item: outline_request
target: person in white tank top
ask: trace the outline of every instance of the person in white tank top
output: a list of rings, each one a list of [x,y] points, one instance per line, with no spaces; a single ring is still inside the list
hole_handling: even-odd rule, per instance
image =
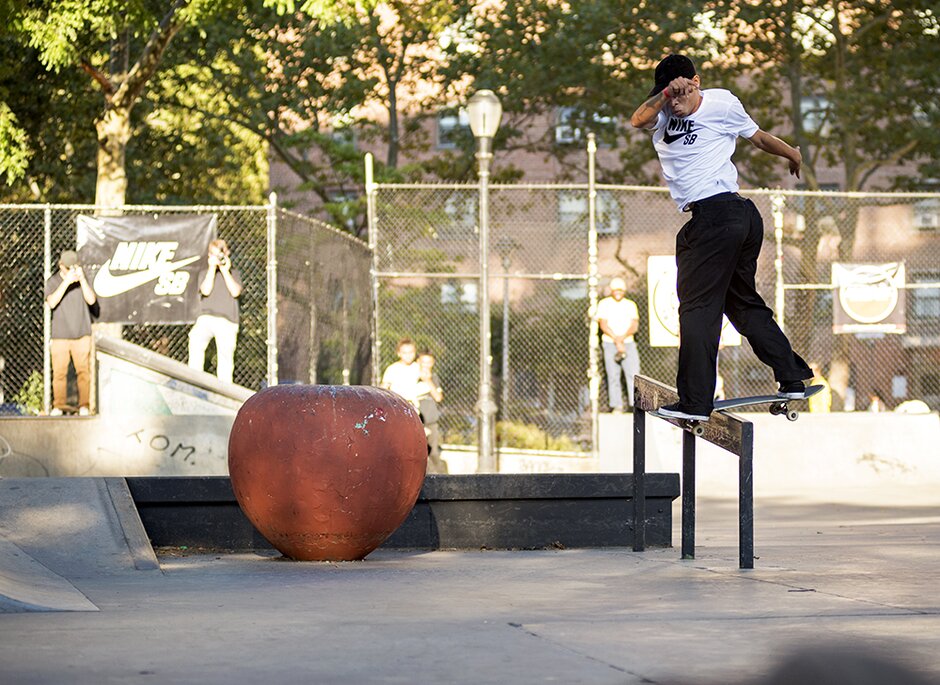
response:
[[[738,195],[737,171],[731,159],[739,136],[749,139],[759,150],[787,159],[789,172],[799,177],[802,158],[799,149],[760,129],[731,91],[720,89],[701,90],[701,81],[690,58],[675,53],[664,58],[655,69],[655,83],[647,99],[630,118],[633,127],[650,130],[666,183],[679,210],[693,213],[676,237],[680,330],[679,364],[677,374],[678,403],[658,408],[658,413],[671,417],[706,421],[713,409],[722,314],[726,314],[737,330],[747,338],[758,358],[773,369],[779,397],[794,398],[804,397],[804,380],[814,376],[808,365],[793,349],[755,287],[757,260],[763,239],[763,221],[753,202]]]

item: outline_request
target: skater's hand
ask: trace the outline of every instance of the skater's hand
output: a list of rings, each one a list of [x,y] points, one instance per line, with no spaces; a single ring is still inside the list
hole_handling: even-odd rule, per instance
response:
[[[698,87],[692,80],[685,77],[677,77],[668,84],[665,95],[668,99],[679,98],[694,92]]]
[[[802,155],[798,145],[794,149],[795,153],[796,154],[789,159],[789,174],[797,176],[795,177],[800,178],[800,173],[802,162]]]

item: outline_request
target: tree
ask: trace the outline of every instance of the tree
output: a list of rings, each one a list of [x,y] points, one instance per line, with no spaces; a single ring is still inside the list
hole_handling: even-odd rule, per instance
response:
[[[14,18],[14,30],[28,46],[37,50],[40,61],[48,70],[81,69],[98,87],[105,101],[94,122],[97,138],[97,175],[95,202],[100,206],[115,207],[124,204],[127,190],[126,153],[132,130],[131,112],[160,66],[165,51],[176,34],[186,26],[197,24],[209,10],[219,10],[221,3],[208,0],[176,0],[169,4],[139,0],[129,3],[116,0],[96,0],[86,3],[76,3],[65,0],[47,0],[27,5]]]
[[[181,107],[240,127],[267,142],[273,157],[283,161],[301,181],[297,189],[314,192],[336,223],[349,227],[350,217],[362,213],[362,199],[348,199],[359,192],[364,180],[359,142],[385,149],[384,160],[378,163],[377,175],[380,180],[398,180],[418,174],[416,165],[401,165],[402,154],[418,151],[426,144],[418,118],[428,97],[414,94],[434,79],[433,36],[446,24],[449,4],[437,0],[414,2],[321,3],[314,17],[286,4],[266,8],[260,1],[246,6],[227,24],[218,26],[201,41],[184,37],[178,46],[207,69],[180,75],[179,91],[195,78],[214,104],[210,109],[189,103],[177,103]],[[354,233],[364,229],[362,221],[351,226]]]

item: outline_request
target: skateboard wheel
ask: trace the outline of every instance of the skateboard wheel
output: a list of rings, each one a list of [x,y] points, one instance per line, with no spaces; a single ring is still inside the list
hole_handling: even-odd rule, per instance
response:
[[[694,425],[691,430],[694,435],[700,437],[704,434],[705,430],[703,426],[699,425]]]
[[[792,421],[796,421],[799,417],[799,413],[795,410],[791,410],[786,413],[787,420]]]
[[[769,406],[769,411],[771,415],[778,415],[786,413],[788,407],[783,403],[774,403]]]

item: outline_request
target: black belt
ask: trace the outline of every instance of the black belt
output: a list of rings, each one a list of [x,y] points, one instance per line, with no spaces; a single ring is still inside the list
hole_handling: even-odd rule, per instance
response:
[[[744,199],[738,193],[729,191],[721,193],[688,203],[686,207],[685,211],[694,211],[706,204],[714,202],[725,202]]]

